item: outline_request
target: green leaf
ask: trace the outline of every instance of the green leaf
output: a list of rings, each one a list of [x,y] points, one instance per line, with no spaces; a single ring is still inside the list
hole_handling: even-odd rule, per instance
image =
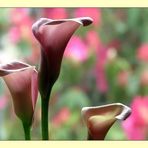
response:
[[[70,108],[71,110],[75,110],[80,109],[85,106],[88,106],[90,104],[89,99],[85,93],[80,89],[74,88],[70,89],[69,88],[66,92],[62,94],[57,104],[58,104],[59,107],[66,106]]]

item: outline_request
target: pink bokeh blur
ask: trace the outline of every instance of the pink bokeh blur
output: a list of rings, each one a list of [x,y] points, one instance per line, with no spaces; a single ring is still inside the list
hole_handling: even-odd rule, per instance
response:
[[[124,129],[125,133],[127,136],[129,140],[142,140],[146,139],[146,138],[148,135],[148,115],[147,117],[148,111],[148,96],[137,96],[135,97],[134,97],[132,102],[131,105],[132,113],[130,117],[125,121],[124,121],[122,125]]]

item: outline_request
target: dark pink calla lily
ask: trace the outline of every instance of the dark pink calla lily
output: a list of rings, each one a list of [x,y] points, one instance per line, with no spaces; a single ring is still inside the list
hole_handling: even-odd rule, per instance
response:
[[[66,47],[68,42],[73,34],[78,28],[80,25],[87,26],[92,23],[92,19],[88,17],[81,17],[83,18],[65,19],[59,19],[55,20],[44,18],[39,19],[37,22],[33,24],[32,29],[34,35],[39,42],[41,46],[41,62],[39,72],[39,89],[42,97],[44,98],[48,98],[50,93],[51,88],[57,79],[59,75],[60,71],[61,63],[64,51]]]
[[[14,108],[16,115],[22,120],[23,124],[27,124],[27,126],[31,126],[34,112],[35,106],[37,99],[38,94],[37,75],[37,71],[36,73],[35,67],[29,65],[21,62],[12,62],[12,63],[1,65],[0,66],[0,76],[3,77],[3,78],[9,89],[13,100]]]
[[[120,103],[116,103],[112,104],[106,105],[94,107],[86,107],[82,108],[82,116],[87,126],[88,130],[88,140],[104,140],[105,137],[108,131],[117,119],[118,120],[125,120],[131,113],[131,109],[128,107]]]

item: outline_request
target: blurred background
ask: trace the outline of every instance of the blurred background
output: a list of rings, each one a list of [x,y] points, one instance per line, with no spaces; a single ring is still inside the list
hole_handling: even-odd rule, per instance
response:
[[[129,9],[109,9],[105,8],[101,9],[97,8],[50,8],[46,9],[24,8],[0,8],[0,63],[11,61],[15,59],[29,63],[29,64],[38,66],[40,57],[40,49],[39,45],[33,36],[31,31],[31,27],[34,22],[41,17],[46,17],[54,19],[67,18],[85,16],[89,16],[94,19],[94,23],[87,27],[79,28],[70,41],[65,52],[61,70],[60,76],[53,89],[50,102],[50,107],[49,112],[50,116],[49,120],[50,134],[50,140],[85,140],[87,136],[87,130],[82,120],[80,112],[82,107],[87,106],[96,106],[109,103],[120,102],[131,107],[133,113],[125,122],[116,122],[106,136],[106,140],[148,140],[148,9],[131,8]],[[24,140],[24,135],[21,123],[14,113],[12,100],[8,90],[2,79],[0,79],[0,140]],[[40,98],[39,96],[35,112],[35,117],[32,129],[32,140],[41,140],[40,113]]]

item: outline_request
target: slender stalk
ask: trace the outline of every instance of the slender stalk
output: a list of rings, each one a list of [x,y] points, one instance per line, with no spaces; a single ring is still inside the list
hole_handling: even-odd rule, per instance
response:
[[[24,123],[23,124],[24,133],[25,137],[25,140],[31,140],[30,131],[30,126]]]
[[[45,98],[47,99],[42,98],[41,103],[41,117],[42,131],[42,139],[44,140],[48,140],[49,139],[48,130],[48,112],[49,104],[48,106],[49,102],[49,99]]]

